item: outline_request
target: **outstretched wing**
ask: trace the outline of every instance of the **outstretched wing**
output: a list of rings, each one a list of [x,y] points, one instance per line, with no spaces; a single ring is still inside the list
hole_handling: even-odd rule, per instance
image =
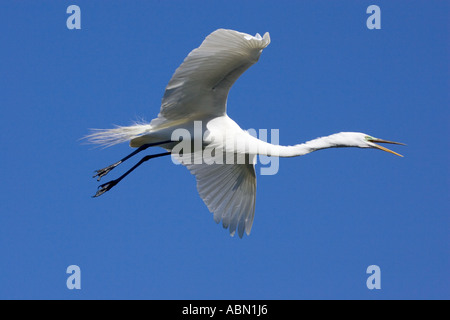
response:
[[[157,127],[164,124],[187,120],[203,115],[220,116],[224,115],[226,111],[226,102],[229,90],[233,84],[245,70],[257,62],[263,49],[269,45],[270,39],[268,32],[262,38],[259,34],[255,36],[231,30],[219,29],[208,35],[199,48],[192,51],[176,71],[166,88],[158,118],[153,120],[152,126]]]
[[[213,213],[216,223],[222,222],[224,228],[229,228],[229,232],[233,236],[237,229],[239,237],[243,238],[244,230],[249,236],[254,219],[256,192],[256,178],[254,164],[192,164],[185,166],[196,176],[198,192],[210,211]]]

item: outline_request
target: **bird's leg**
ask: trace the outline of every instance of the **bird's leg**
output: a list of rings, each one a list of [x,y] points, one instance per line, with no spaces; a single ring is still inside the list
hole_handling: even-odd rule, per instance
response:
[[[171,154],[171,152],[166,152],[164,153],[152,155],[148,155],[144,157],[135,165],[121,176],[118,178],[114,180],[112,180],[99,186],[97,193],[92,197],[97,197],[108,191],[113,187],[116,185],[124,178],[138,167],[143,163],[151,159],[159,157],[166,156]]]
[[[93,177],[93,178],[97,177],[97,181],[100,181],[102,177],[106,175],[112,170],[123,162],[140,152],[147,149],[147,148],[164,144],[172,142],[173,141],[170,140],[166,141],[148,144],[143,145],[122,159],[115,163],[102,169],[96,170],[95,173],[96,173]]]

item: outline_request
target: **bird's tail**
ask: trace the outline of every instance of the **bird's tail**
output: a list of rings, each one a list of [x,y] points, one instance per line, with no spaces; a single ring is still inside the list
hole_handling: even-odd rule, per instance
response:
[[[129,141],[151,131],[152,127],[148,124],[139,124],[135,124],[130,126],[116,126],[116,128],[110,129],[91,129],[91,133],[83,138],[87,140],[89,143],[96,144],[100,145],[104,147],[109,147],[121,143]]]

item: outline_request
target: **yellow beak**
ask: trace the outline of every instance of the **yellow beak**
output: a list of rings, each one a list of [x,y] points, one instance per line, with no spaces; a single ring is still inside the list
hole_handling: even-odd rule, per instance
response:
[[[405,145],[405,144],[397,142],[389,141],[381,139],[373,138],[367,140],[371,142],[375,145],[374,147],[381,150],[391,153],[398,156],[403,157],[403,156],[389,149],[384,147],[377,144],[375,144],[375,142],[380,143],[394,144],[401,145]]]

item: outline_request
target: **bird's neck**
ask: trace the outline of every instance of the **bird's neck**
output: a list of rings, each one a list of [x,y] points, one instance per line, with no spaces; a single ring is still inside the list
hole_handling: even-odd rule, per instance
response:
[[[349,144],[347,140],[344,141],[343,137],[343,133],[332,134],[332,135],[315,139],[299,144],[292,146],[283,146],[275,145],[267,143],[260,144],[260,149],[258,153],[262,155],[284,157],[293,157],[305,155],[312,152],[319,150],[330,148],[341,147],[353,147],[354,145]]]

